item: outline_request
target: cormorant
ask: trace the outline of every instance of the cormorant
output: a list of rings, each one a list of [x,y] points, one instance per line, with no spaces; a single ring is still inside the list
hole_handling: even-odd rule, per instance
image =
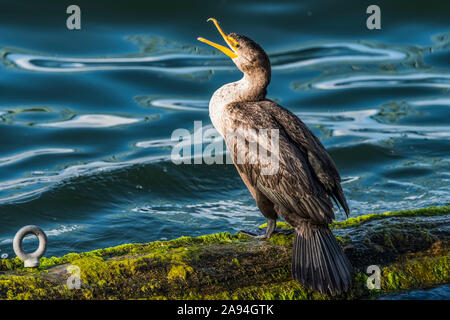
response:
[[[216,19],[210,17],[228,46],[228,48],[203,38],[197,39],[220,50],[229,57],[244,75],[241,80],[224,85],[213,94],[209,106],[210,117],[214,126],[224,138],[238,172],[255,200],[260,211],[267,219],[267,231],[259,238],[270,238],[276,231],[276,220],[280,216],[295,229],[292,264],[292,276],[304,286],[313,290],[334,295],[346,290],[350,286],[352,278],[352,266],[329,228],[329,223],[335,218],[332,200],[340,204],[348,217],[349,209],[340,182],[340,176],[333,161],[320,141],[306,125],[295,115],[285,108],[266,98],[266,90],[271,78],[271,66],[267,54],[257,43],[245,36],[234,33],[227,34],[223,32]],[[263,174],[262,170],[267,166],[250,147],[244,155],[244,161],[238,161],[238,155],[242,152],[243,146],[236,143],[236,132],[266,130],[277,130],[279,150],[276,156],[277,166],[276,170],[270,174]],[[247,133],[244,138],[247,148],[252,142]]]

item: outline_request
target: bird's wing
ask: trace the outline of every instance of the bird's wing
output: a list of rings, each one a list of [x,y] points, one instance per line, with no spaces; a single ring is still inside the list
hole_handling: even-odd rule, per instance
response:
[[[239,173],[245,182],[257,188],[284,213],[279,213],[289,223],[295,227],[305,220],[319,224],[328,224],[334,217],[333,207],[327,192],[315,176],[314,170],[309,162],[307,153],[294,142],[286,130],[274,116],[263,108],[260,102],[230,103],[225,109],[227,121],[226,128],[229,130],[224,133],[225,140]],[[270,143],[264,143],[261,138],[261,134],[265,129],[269,137]],[[258,149],[251,147],[255,141],[254,136],[260,132],[259,138]],[[278,137],[278,152],[274,141],[277,131]],[[265,158],[260,155],[267,150],[269,155]]]
[[[306,154],[309,163],[313,169],[314,173],[329,195],[334,199],[336,203],[339,203],[348,217],[350,211],[346,199],[341,186],[341,179],[334,162],[320,141],[313,133],[298,117],[288,110],[270,100],[266,100],[258,104],[268,113],[272,115],[276,120],[285,130],[291,140],[301,149],[303,154]]]
[[[342,190],[340,182],[340,176],[333,161],[320,141],[304,123],[296,116],[288,110],[269,100],[258,103],[264,110],[269,114],[282,126],[291,140],[301,149],[302,153],[306,155],[308,162],[312,168],[315,175],[325,189],[329,196],[341,205],[348,216],[349,208]]]

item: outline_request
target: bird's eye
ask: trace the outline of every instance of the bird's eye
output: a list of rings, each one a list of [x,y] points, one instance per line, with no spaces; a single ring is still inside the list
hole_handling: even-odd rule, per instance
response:
[[[238,42],[232,37],[230,36],[228,36],[228,40],[231,42],[234,47],[238,48],[239,46]]]

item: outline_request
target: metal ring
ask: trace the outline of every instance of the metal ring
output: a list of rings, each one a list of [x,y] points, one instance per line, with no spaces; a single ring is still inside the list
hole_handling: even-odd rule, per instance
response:
[[[38,267],[40,263],[39,264],[39,259],[43,256],[47,248],[47,237],[45,233],[42,229],[37,226],[33,225],[28,225],[20,229],[16,234],[13,241],[13,248],[15,253],[18,257],[24,261],[24,267]],[[39,245],[37,250],[31,253],[27,253],[23,250],[22,243],[25,236],[30,234],[34,234],[39,240]]]

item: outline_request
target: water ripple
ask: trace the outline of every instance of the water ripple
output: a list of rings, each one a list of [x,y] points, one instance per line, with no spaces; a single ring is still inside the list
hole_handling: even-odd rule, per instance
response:
[[[327,43],[325,44],[310,46],[288,52],[284,52],[276,54],[270,57],[273,70],[284,70],[316,65],[336,63],[372,63],[390,61],[400,61],[405,59],[409,56],[406,53],[392,49],[382,48],[378,48],[359,43]]]
[[[76,151],[74,149],[64,148],[40,148],[42,149],[38,149],[22,152],[18,154],[13,155],[6,157],[0,158],[0,167],[8,165],[27,159],[41,155],[56,154],[71,153]]]
[[[424,126],[404,125],[381,123],[375,120],[375,116],[379,114],[379,109],[369,109],[364,110],[337,112],[333,112],[333,114],[321,112],[303,112],[296,114],[309,125],[319,127],[324,127],[332,131],[330,135],[335,137],[344,136],[365,138],[362,140],[358,140],[354,142],[347,142],[333,147],[342,147],[346,145],[365,143],[375,143],[379,141],[387,140],[393,138],[405,138],[407,137],[417,139],[441,139],[450,138],[449,126]]]
[[[119,117],[119,116],[100,114],[90,114],[86,115],[80,115],[66,121],[54,122],[38,124],[38,126],[44,127],[59,128],[104,128],[130,124],[136,123],[142,121],[142,119]]]
[[[398,87],[425,87],[446,88],[450,88],[450,75],[441,73],[416,73],[412,74],[383,75],[373,74],[341,77],[335,79],[319,81],[311,84],[312,88],[323,90],[330,90],[356,88]],[[298,89],[305,88],[300,84],[294,83],[294,87]]]
[[[62,234],[71,232],[80,229],[80,225],[71,225],[67,226],[65,225],[61,225],[54,229],[46,230],[44,230],[47,237],[53,237],[58,236]],[[13,238],[8,238],[0,241],[1,244],[6,244],[11,243],[13,242]],[[27,241],[35,239],[35,235],[29,235],[24,237],[24,241]]]
[[[222,59],[219,57],[200,55],[172,54],[168,54],[160,56],[142,57],[110,58],[71,58],[49,57],[44,56],[19,53],[8,53],[5,58],[16,65],[19,68],[32,71],[47,72],[75,72],[94,71],[117,70],[146,70],[177,74],[186,74],[212,69],[208,66],[204,66],[205,60],[212,63]],[[217,65],[213,69],[229,69],[231,68]]]
[[[433,105],[446,106],[450,106],[450,98],[433,98],[435,99],[417,100],[410,101],[408,102],[410,105],[417,106],[424,106]]]
[[[147,107],[153,107],[171,110],[180,111],[193,111],[208,112],[209,100],[182,99],[168,98],[158,98],[150,96],[138,96],[133,99],[141,105]]]
[[[75,72],[117,70],[145,70],[175,74],[186,74],[214,70],[236,70],[230,61],[220,55],[165,54],[157,56],[100,58],[73,58],[51,57],[41,55],[11,52],[5,54],[6,62],[13,63],[16,67],[26,70],[44,72]],[[320,64],[339,63],[369,63],[385,61],[401,61],[409,56],[405,53],[394,49],[380,48],[360,43],[328,43],[324,44],[317,44],[271,54],[272,70],[287,70]]]

